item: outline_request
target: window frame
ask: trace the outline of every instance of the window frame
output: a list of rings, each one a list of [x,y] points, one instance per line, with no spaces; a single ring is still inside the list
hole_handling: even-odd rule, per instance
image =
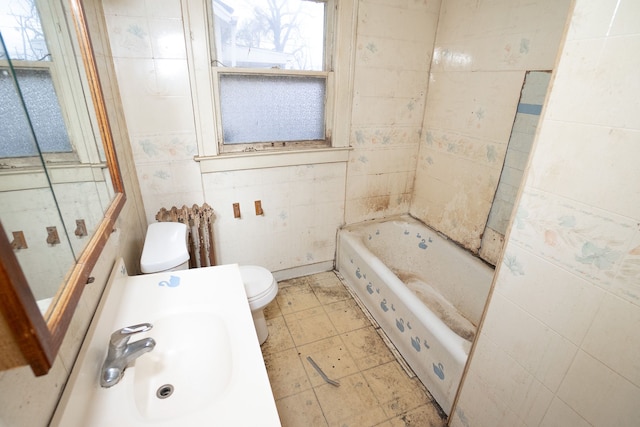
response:
[[[14,69],[46,69],[50,74],[71,148],[71,152],[44,152],[39,155],[20,157],[1,157],[0,170],[7,170],[41,168],[43,160],[46,165],[65,165],[69,166],[90,164],[98,166],[106,164],[103,153],[100,152],[98,147],[88,147],[83,141],[92,141],[96,138],[97,120],[93,112],[82,114],[83,109],[76,108],[77,104],[90,104],[87,79],[76,68],[64,66],[75,62],[78,48],[74,37],[73,45],[71,35],[75,35],[67,25],[62,5],[58,2],[49,2],[45,0],[34,0],[36,6],[51,59],[47,61],[39,61],[11,59],[11,64]],[[0,66],[9,68],[9,60],[0,60]]]
[[[304,1],[314,1],[325,4],[323,70],[299,70],[264,68],[250,68],[218,66],[219,62],[217,58],[213,9],[212,0],[206,0],[207,14],[207,29],[209,37],[209,48],[212,82],[213,110],[215,125],[217,152],[221,154],[229,154],[270,152],[328,148],[332,148],[332,139],[335,95],[333,91],[335,86],[334,82],[335,74],[333,69],[336,26],[335,0],[300,0]],[[224,139],[221,109],[220,82],[221,75],[235,75],[258,76],[285,76],[319,78],[325,80],[324,121],[324,140],[269,141],[248,143],[225,143]]]

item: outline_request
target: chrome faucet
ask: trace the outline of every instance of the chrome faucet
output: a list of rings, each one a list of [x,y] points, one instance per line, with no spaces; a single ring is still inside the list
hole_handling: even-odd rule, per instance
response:
[[[156,343],[153,338],[146,338],[129,344],[128,341],[132,335],[150,330],[153,326],[149,323],[143,323],[126,327],[113,332],[110,339],[108,351],[106,358],[102,366],[100,383],[102,387],[108,388],[118,383],[122,377],[124,371],[130,363],[143,354],[150,351],[155,347]]]

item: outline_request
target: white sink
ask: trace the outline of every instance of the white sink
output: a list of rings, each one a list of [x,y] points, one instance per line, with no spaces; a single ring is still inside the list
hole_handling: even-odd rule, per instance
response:
[[[229,386],[233,369],[230,341],[223,319],[215,314],[204,312],[183,313],[161,318],[152,322],[154,328],[146,334],[153,337],[157,344],[153,351],[136,361],[132,374],[136,407],[143,418],[150,420],[178,417],[202,409],[208,402],[215,402]],[[194,335],[191,331],[203,331]]]
[[[178,426],[205,425],[228,426],[280,426],[278,416],[238,267],[230,265],[129,277],[121,261],[115,268],[95,319],[92,324],[51,425],[56,426]],[[126,369],[120,382],[109,388],[100,388],[99,379],[111,332],[138,323],[152,323],[153,329],[132,336],[130,343],[151,336],[156,342],[155,349],[142,355]]]

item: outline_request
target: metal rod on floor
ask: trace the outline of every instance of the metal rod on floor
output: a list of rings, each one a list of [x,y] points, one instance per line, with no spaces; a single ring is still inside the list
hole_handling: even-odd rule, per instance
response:
[[[329,379],[326,375],[310,356],[307,356],[307,359],[309,362],[323,379],[328,383],[337,387],[341,384],[337,381]]]

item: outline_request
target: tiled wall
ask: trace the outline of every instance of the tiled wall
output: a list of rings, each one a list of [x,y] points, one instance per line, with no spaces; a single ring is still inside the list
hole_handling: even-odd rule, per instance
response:
[[[237,263],[244,264],[258,264],[273,271],[286,270],[307,265],[322,264],[321,271],[332,268],[335,251],[336,230],[343,222],[346,163],[329,163],[202,174],[206,201],[215,208],[216,257],[219,264]],[[256,215],[254,203],[257,199],[261,201],[264,215]],[[234,218],[232,204],[240,203],[241,218]]]
[[[155,222],[155,215],[160,208],[204,203],[204,197],[199,167],[192,157],[197,154],[196,135],[180,0],[122,2],[117,0],[104,0],[103,4],[111,49],[143,199],[148,222]]]
[[[551,92],[541,123],[525,183],[489,307],[452,422],[452,426],[632,426],[640,420],[640,334],[640,196],[638,192],[640,148],[640,80],[636,77],[640,64],[640,5],[634,0],[609,0],[597,2],[577,0]]]
[[[69,272],[69,266],[75,262],[75,257],[80,254],[89,240],[88,236],[75,236],[76,219],[84,219],[88,235],[92,235],[103,216],[107,206],[106,189],[104,183],[80,182],[71,177],[72,182],[53,184],[55,196],[48,186],[40,188],[34,187],[17,191],[0,191],[0,216],[9,241],[13,240],[13,231],[23,231],[27,248],[14,252],[21,265],[30,267],[24,271],[37,300],[51,298],[57,289],[58,285]],[[47,181],[43,172],[30,174],[18,173],[14,176],[3,175],[3,182],[9,180],[17,186],[29,185],[34,181],[47,185]],[[47,227],[55,227],[61,242],[57,244],[48,244]],[[70,239],[65,238],[65,227],[69,231]],[[56,201],[60,207],[60,213],[56,205]]]
[[[322,264],[322,269],[330,268],[334,258],[336,229],[343,223],[346,163],[335,163],[208,173],[201,173],[200,166],[194,159],[198,152],[193,106],[197,103],[192,97],[186,41],[184,37],[181,3],[177,0],[130,2],[106,0],[104,4],[116,70],[121,92],[148,222],[154,222],[159,208],[166,207],[208,203],[215,211],[215,246],[217,263],[247,263],[258,264],[275,271],[307,265]],[[264,215],[256,216],[254,206],[256,200],[261,200]],[[240,203],[241,218],[234,218],[232,203]]]
[[[47,187],[17,191],[6,191],[0,192],[0,213],[2,217],[2,223],[10,243],[13,239],[13,231],[23,231],[28,248],[16,250],[15,254],[21,265],[30,267],[24,269],[25,275],[37,300],[53,297],[63,279],[68,273],[68,267],[75,262],[74,255],[68,241],[63,234],[64,228],[51,191]],[[61,238],[61,243],[56,245],[48,245],[47,240],[47,232],[46,227],[55,226]]]
[[[440,1],[419,1],[415,0],[393,1],[360,0],[358,12],[354,90],[350,144],[353,150],[350,154],[347,176],[345,215],[346,222],[351,223],[408,212],[414,182],[416,162],[426,96],[431,55],[440,5]]]
[[[48,424],[70,372],[116,258],[123,257],[130,271],[137,271],[139,255],[145,230],[145,219],[131,152],[127,138],[122,113],[116,109],[120,99],[116,88],[107,84],[115,78],[108,66],[110,61],[105,61],[110,55],[107,46],[100,44],[99,34],[104,31],[99,0],[84,1],[86,14],[89,20],[99,62],[99,70],[110,115],[110,120],[127,196],[127,201],[116,223],[116,232],[111,235],[101,256],[91,274],[95,278],[94,282],[85,288],[60,351],[50,372],[46,376],[35,377],[28,366],[0,372],[0,426],[6,427],[23,426],[44,427]]]
[[[497,186],[526,70],[552,70],[566,19],[569,1],[542,0],[535,2],[515,2],[508,0],[489,2],[452,1],[442,2],[431,70],[414,191],[410,211],[416,217],[473,251],[478,250]]]
[[[183,33],[180,0],[163,0],[161,6],[156,2],[127,2],[105,0],[105,10],[117,73],[148,221],[153,223],[156,212],[163,207],[209,203],[215,211],[217,263],[256,263],[276,271],[296,267],[334,261],[336,228],[345,222],[354,222],[408,211],[427,87],[428,70],[440,2],[407,1],[393,2],[362,0],[358,6],[355,74],[350,144],[354,149],[347,164],[323,164],[209,173],[202,173],[193,158],[198,152],[190,86],[187,47]],[[261,200],[265,214],[257,218],[252,207],[255,200]],[[240,202],[242,219],[233,218],[232,205]]]

